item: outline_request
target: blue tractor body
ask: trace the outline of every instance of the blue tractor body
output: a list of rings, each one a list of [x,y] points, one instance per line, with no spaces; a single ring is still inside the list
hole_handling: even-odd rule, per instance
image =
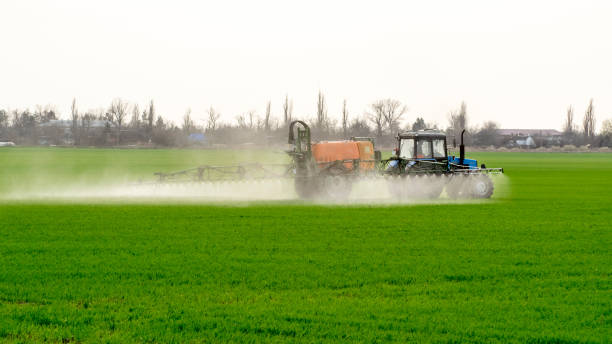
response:
[[[463,160],[463,164],[462,165],[471,169],[478,169],[478,167],[477,160],[464,158]],[[457,165],[461,164],[461,160],[460,157],[450,156],[448,158],[449,165],[452,164]]]
[[[463,166],[470,169],[478,169],[477,160],[464,158]],[[422,158],[416,158],[406,163],[407,166],[412,166],[417,165],[419,161],[430,162],[437,162],[436,159]],[[460,158],[455,156],[447,156],[449,168],[450,171],[452,165],[460,165]],[[400,160],[391,160],[387,166],[389,168],[395,168],[399,166]]]
[[[446,134],[435,130],[423,130],[406,132],[398,134],[397,139],[398,144],[393,156],[389,159],[382,161],[382,174],[395,177],[389,186],[389,192],[400,197],[418,197],[437,198],[445,189],[447,195],[452,198],[489,198],[493,191],[493,183],[488,174],[504,173],[502,168],[488,169],[483,166],[479,168],[477,160],[465,158],[465,151],[462,132],[459,156],[449,155],[447,147]]]

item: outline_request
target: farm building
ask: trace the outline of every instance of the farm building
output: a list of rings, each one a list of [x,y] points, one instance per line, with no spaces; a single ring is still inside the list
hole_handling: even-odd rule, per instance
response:
[[[38,124],[42,134],[39,138],[38,143],[43,145],[50,144],[74,144],[73,129],[73,120],[50,120],[50,121]],[[109,131],[112,125],[109,121],[103,120],[90,120],[86,121],[80,120],[77,123],[77,129],[81,140],[93,141],[97,138],[103,135],[105,131]],[[95,142],[99,144],[104,142]]]
[[[554,146],[561,145],[562,134],[560,131],[553,129],[498,129],[497,133],[502,145],[509,147],[514,147],[533,148],[543,146]]]

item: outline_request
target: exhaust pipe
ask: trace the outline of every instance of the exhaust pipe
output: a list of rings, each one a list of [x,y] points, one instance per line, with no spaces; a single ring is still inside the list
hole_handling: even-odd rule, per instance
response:
[[[464,164],[465,155],[464,138],[465,129],[463,129],[461,133],[460,153],[460,157],[459,164],[462,165]]]

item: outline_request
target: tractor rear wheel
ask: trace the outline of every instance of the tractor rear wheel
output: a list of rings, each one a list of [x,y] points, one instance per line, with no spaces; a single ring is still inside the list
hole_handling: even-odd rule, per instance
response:
[[[294,182],[295,190],[299,198],[304,199],[310,199],[314,198],[318,195],[320,188],[320,184],[316,178],[308,178],[304,177],[302,178],[296,178]]]
[[[314,199],[318,198],[336,200],[343,200],[348,198],[352,190],[352,182],[350,178],[345,176],[317,176],[319,177],[297,178],[295,180],[295,190],[300,199]]]
[[[345,166],[341,164],[340,165],[332,166],[324,171],[318,176],[319,186],[319,197],[334,200],[343,200],[348,198],[352,190],[352,181]]]
[[[325,197],[334,200],[343,200],[348,198],[352,190],[352,182],[350,178],[346,176],[341,176],[338,175],[334,176],[327,176],[322,178],[320,194],[321,197]]]

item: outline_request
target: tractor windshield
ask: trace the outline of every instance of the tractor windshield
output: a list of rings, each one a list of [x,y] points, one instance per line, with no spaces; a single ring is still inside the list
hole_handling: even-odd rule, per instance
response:
[[[443,139],[435,139],[432,141],[433,145],[433,152],[434,158],[445,158],[446,156],[444,141]]]
[[[414,158],[414,139],[402,139],[400,142],[400,152],[399,156],[402,158],[406,159],[410,159]]]
[[[432,158],[431,141],[427,140],[419,140],[417,143],[417,153],[416,158]]]

